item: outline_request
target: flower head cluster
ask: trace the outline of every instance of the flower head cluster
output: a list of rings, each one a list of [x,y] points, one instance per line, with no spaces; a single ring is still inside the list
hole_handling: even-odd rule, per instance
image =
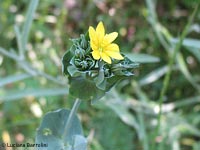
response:
[[[124,59],[122,55],[121,55],[119,51],[119,47],[117,44],[113,43],[112,42],[117,38],[118,34],[117,32],[113,32],[109,34],[105,34],[105,30],[104,26],[102,22],[101,22],[97,25],[96,30],[92,27],[90,25],[89,30],[90,44],[93,51],[92,50],[92,55],[95,60],[97,60],[101,59],[109,64],[111,64],[111,58],[117,59],[118,60],[122,60]]]
[[[64,74],[68,75],[69,83],[70,85],[69,92],[71,96],[85,100],[90,100],[95,101],[99,99],[115,85],[117,81],[133,75],[133,69],[137,67],[138,64],[133,62],[129,58],[124,55],[120,54],[119,46],[112,42],[117,38],[118,34],[117,32],[113,32],[109,34],[105,34],[105,30],[104,26],[102,22],[99,22],[95,30],[92,26],[89,27],[89,31],[86,35],[81,34],[80,38],[72,39],[73,44],[70,49],[65,54],[62,61],[63,65],[63,70]]]

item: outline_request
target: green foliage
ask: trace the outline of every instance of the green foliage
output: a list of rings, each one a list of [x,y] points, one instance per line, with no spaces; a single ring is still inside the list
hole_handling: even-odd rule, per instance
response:
[[[96,136],[98,140],[104,148],[99,149],[100,150],[108,149],[112,150],[111,149],[119,150],[123,148],[123,150],[131,150],[136,148],[138,146],[133,146],[135,145],[131,144],[134,139],[134,133],[132,129],[131,128],[127,128],[122,122],[120,122],[116,115],[110,110],[107,109],[109,108],[105,108],[101,113],[100,111],[97,117],[96,115],[96,117],[92,123],[95,128],[96,134]],[[111,140],[116,137],[118,137],[118,140]],[[93,148],[95,142],[92,141],[92,146]],[[103,115],[106,113],[108,115]],[[98,150],[96,147],[95,150],[97,149]]]
[[[130,61],[134,61],[140,63],[154,63],[159,62],[159,58],[157,57],[145,54],[137,54],[129,53],[127,54],[126,52],[127,57],[130,59],[132,60]]]
[[[47,113],[44,117],[40,126],[37,131],[36,141],[34,142],[38,143],[42,143],[47,144],[49,145],[46,147],[40,148],[42,149],[55,150],[55,149],[72,150],[86,150],[87,145],[87,141],[86,140],[82,135],[82,128],[79,120],[76,115],[72,120],[71,125],[66,135],[64,135],[65,131],[65,127],[70,114],[70,110],[61,109],[56,111]]]
[[[196,57],[199,62],[200,62],[200,40],[195,39],[185,38],[183,41],[183,46],[185,46],[188,51],[189,49],[189,53],[190,52]],[[177,43],[177,39],[172,39],[172,42]]]
[[[0,143],[7,142],[6,139],[10,139],[11,143],[34,143],[36,129],[40,124],[43,115],[63,107],[71,108],[73,102],[68,95],[75,90],[69,91],[67,78],[63,76],[61,69],[62,64],[60,60],[67,49],[67,54],[62,59],[73,65],[62,68],[75,78],[79,76],[88,69],[94,69],[97,64],[88,57],[83,63],[83,52],[80,48],[75,54],[82,59],[70,59],[74,54],[69,51],[72,44],[69,38],[74,38],[87,31],[89,26],[103,20],[108,32],[117,31],[119,35],[117,41],[121,52],[127,56],[130,61],[140,63],[140,67],[134,70],[135,78],[109,78],[111,66],[106,66],[95,76],[95,80],[87,80],[83,82],[88,88],[88,93],[106,89],[110,90],[103,99],[92,104],[84,100],[80,106],[79,116],[84,129],[84,135],[88,136],[88,150],[110,150],[114,149],[125,150],[200,150],[199,138],[200,122],[199,116],[200,108],[199,83],[200,79],[199,35],[199,8],[185,37],[180,45],[178,52],[170,69],[169,65],[176,46],[179,42],[185,26],[195,7],[199,4],[199,0],[167,1],[148,0],[144,3],[137,1],[116,1],[112,0],[106,1],[75,1],[71,0],[59,1],[17,0],[0,1],[0,92]],[[163,96],[162,111],[160,119],[160,129],[156,135],[157,118],[160,110],[158,101],[160,93],[163,88],[163,77],[171,71],[167,89]],[[75,146],[85,142],[84,136],[75,135],[72,142]],[[81,48],[88,49],[88,44],[81,35],[79,44]],[[113,68],[119,74],[124,73],[122,68],[117,65]],[[78,95],[84,87],[82,83],[82,88],[78,88],[74,95]],[[75,84],[74,88],[79,87],[78,80],[74,80]],[[116,88],[109,89],[121,79]],[[96,96],[101,97],[101,93]],[[47,135],[50,130],[46,130]],[[82,149],[77,146],[78,150]]]
[[[96,87],[95,82],[88,79],[86,79],[82,77],[75,77],[70,78],[70,86],[69,91],[70,95],[75,96],[73,97],[78,98],[84,100],[97,100],[101,98],[101,97],[105,95],[105,92],[101,90]],[[86,89],[88,90],[85,90]]]

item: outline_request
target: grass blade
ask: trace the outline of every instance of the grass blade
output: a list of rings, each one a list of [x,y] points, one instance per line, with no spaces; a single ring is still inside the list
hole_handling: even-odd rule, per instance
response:
[[[66,88],[54,88],[52,89],[27,89],[20,91],[18,90],[6,92],[4,93],[3,91],[2,94],[0,96],[0,102],[7,101],[12,101],[17,100],[30,96],[38,97],[45,96],[51,96],[64,95],[68,94],[68,89]]]
[[[153,63],[161,61],[160,60],[159,58],[151,55],[145,54],[143,54],[139,53],[141,54],[126,53],[126,55],[131,61],[141,63]]]
[[[179,53],[177,56],[177,61],[179,65],[179,67],[181,71],[185,77],[193,86],[200,94],[200,87],[196,82],[190,73],[188,69],[184,60],[183,56]]]
[[[28,78],[32,76],[28,74],[17,74],[19,75],[14,75],[3,78],[0,79],[0,87],[1,87],[8,84],[22,80],[26,79],[27,78]]]
[[[22,41],[21,37],[22,39],[20,32],[19,27],[15,25],[14,28],[16,36],[17,42],[19,53],[20,58],[23,59],[24,59],[24,53],[22,43],[23,45]]]
[[[31,0],[31,2],[30,2],[26,16],[26,20],[25,20],[22,30],[22,39],[21,43],[22,41],[22,46],[23,46],[22,50],[26,50],[25,49],[28,39],[28,37],[30,30],[33,20],[34,14],[38,5],[39,1],[40,0]]]
[[[168,71],[168,67],[166,65],[164,66],[163,66],[159,68],[154,70],[148,74],[139,81],[140,86],[142,86],[152,83],[156,81],[160,78]]]

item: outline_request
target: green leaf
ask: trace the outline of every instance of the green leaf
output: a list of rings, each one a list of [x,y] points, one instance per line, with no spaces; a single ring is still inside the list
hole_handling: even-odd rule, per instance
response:
[[[104,71],[102,70],[100,70],[96,80],[97,85],[101,84],[104,80]]]
[[[108,105],[120,118],[123,122],[133,127],[138,131],[139,129],[138,123],[137,122],[133,115],[132,115],[129,113],[127,108],[122,105],[121,105],[117,103],[113,103]]]
[[[96,85],[97,87],[103,90],[105,90],[106,82],[104,75],[104,72],[101,68],[101,70],[99,70],[99,74],[98,75],[95,79]]]
[[[187,47],[187,50],[193,54],[197,59],[200,63],[200,49],[195,48]]]
[[[69,94],[74,97],[77,98],[81,99],[82,100],[97,100],[101,98],[101,97],[105,95],[105,91],[102,90],[96,87],[96,83],[93,81],[85,78],[81,76],[79,77],[70,77],[69,81],[70,83]]]
[[[114,76],[112,77],[107,79],[106,90],[107,91],[108,91],[116,84],[118,84],[116,83],[122,80],[128,78],[125,76]]]
[[[159,68],[154,70],[142,78],[139,82],[140,86],[142,86],[150,84],[158,80],[159,79],[168,72],[169,68],[168,70],[168,66],[164,65],[166,66],[163,66]],[[176,70],[177,68],[177,66],[173,66],[173,68],[171,69]]]
[[[118,61],[113,64],[112,65],[111,69],[114,75],[121,76],[125,76],[129,77],[127,76],[132,76],[134,75],[133,70],[139,66],[139,63],[134,62],[129,59],[128,57],[124,56],[124,59],[120,61]]]
[[[177,57],[177,61],[180,69],[181,71],[189,82],[193,85],[193,87],[197,88],[195,89],[198,90],[200,93],[200,86],[198,85],[189,71],[187,67],[182,54],[180,53],[178,53]]]
[[[122,100],[120,96],[117,92],[113,90],[113,91],[104,98],[103,99],[104,104],[106,105],[114,111],[123,122],[132,127],[137,131],[138,135],[142,134],[140,132],[140,128],[138,123],[135,117],[130,113],[129,109]]]
[[[70,66],[70,61],[72,57],[72,53],[69,51],[67,51],[62,58],[62,72],[66,75],[67,75],[69,74],[68,69],[69,64]]]
[[[151,55],[145,54],[137,54],[129,53],[125,53],[125,54],[132,62],[143,63],[155,63],[160,61],[161,60],[157,57]]]
[[[200,96],[199,95],[191,97],[178,100],[175,102],[168,103],[164,105],[163,104],[163,109],[169,111],[169,112],[175,109],[177,109],[183,107],[191,107],[191,105],[196,105],[200,104]]]
[[[164,66],[154,70],[148,74],[139,81],[139,83],[141,86],[149,84],[153,82],[154,82],[160,78],[168,71],[168,67],[166,65]]]
[[[23,43],[22,44],[22,39],[19,27],[16,25],[15,24],[14,28],[16,36],[18,49],[19,50],[19,54],[22,59],[23,59],[24,55],[24,50],[22,45]]]
[[[83,137],[82,136],[82,128],[79,120],[77,116],[72,120],[72,124],[68,134],[64,138],[64,131],[65,125],[68,119],[70,112],[70,110],[62,109],[59,110],[47,113],[44,117],[40,126],[37,131],[37,133],[35,143],[44,143],[48,144],[48,147],[41,148],[40,150],[55,150],[59,149],[68,150],[79,150],[86,150],[86,144],[87,142],[85,138]]]
[[[68,65],[67,70],[70,75],[71,76],[75,77],[76,76],[80,76],[81,74],[81,72],[77,70],[78,69],[73,66],[69,66]]]
[[[87,139],[83,136],[79,135],[75,135],[74,138],[73,149],[71,150],[86,150],[87,148]]]
[[[93,149],[91,150],[137,150],[139,149],[135,149],[135,147],[132,140],[132,137],[137,136],[135,132],[131,132],[133,131],[133,129],[129,127],[121,121],[117,115],[111,110],[107,107],[108,106],[103,105],[102,101],[97,104],[93,106],[99,109],[98,116],[94,116],[96,117],[92,121],[95,127],[95,135],[96,135],[92,142],[95,142],[95,139],[98,140],[98,146],[96,143],[96,146],[91,145],[89,146]],[[115,140],[113,139],[116,137],[120,137]]]
[[[44,96],[49,96],[64,95],[68,94],[68,88],[53,88],[51,89],[26,89],[22,91],[20,91],[18,90],[5,92],[5,91],[0,92],[0,102],[5,101],[10,101],[19,100],[23,98],[25,98],[29,96],[39,97]]]
[[[96,84],[97,88],[98,88],[105,91],[106,89],[107,83],[107,79],[105,77],[104,79],[100,84]]]
[[[195,144],[194,142],[193,149],[194,150],[199,150],[200,148],[200,142],[196,142]]]
[[[186,38],[182,41],[184,42],[182,43],[184,46],[193,48],[198,49],[200,50],[200,40],[190,38]],[[176,44],[179,40],[178,38],[173,38],[172,37],[171,42]]]
[[[98,86],[101,86],[103,88],[105,93],[111,90],[112,87],[114,86],[120,81],[127,78],[126,76],[114,76],[110,78],[105,78],[104,82],[101,82],[103,83]],[[92,99],[91,102],[91,104],[95,104],[99,99]]]
[[[25,47],[27,43],[28,39],[28,37],[30,30],[33,20],[34,14],[38,5],[39,1],[40,0],[31,0],[31,2],[30,2],[26,16],[26,17],[22,30],[22,34],[21,39],[22,37],[22,44],[23,42],[22,46],[24,46],[23,48],[25,51]]]
[[[0,87],[5,85],[8,84],[22,80],[23,80],[32,76],[28,74],[16,74],[18,75],[14,75],[10,76],[0,79]]]
[[[197,59],[200,63],[200,40],[193,39],[189,38],[185,38],[187,39],[184,39],[182,44],[184,45],[182,46],[185,46],[187,50],[193,54]],[[177,38],[172,38],[172,43],[176,44],[178,40]]]

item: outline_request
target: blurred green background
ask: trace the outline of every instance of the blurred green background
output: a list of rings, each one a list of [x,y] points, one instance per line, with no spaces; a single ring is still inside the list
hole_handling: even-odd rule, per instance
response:
[[[0,142],[24,143],[29,141],[33,143],[37,129],[42,119],[42,116],[48,112],[61,108],[72,108],[73,102],[68,95],[68,89],[67,80],[62,73],[61,58],[66,51],[72,44],[69,39],[77,37],[81,34],[87,32],[89,26],[96,26],[99,21],[103,21],[107,32],[117,31],[119,35],[116,42],[119,44],[121,52],[152,55],[152,58],[145,60],[146,57],[140,58],[141,62],[140,66],[135,72],[135,76],[131,79],[122,81],[104,98],[95,105],[91,105],[89,101],[82,102],[79,110],[79,114],[83,127],[85,136],[88,136],[89,143],[88,150],[145,150],[152,149],[152,143],[161,143],[159,148],[165,150],[200,150],[200,71],[199,67],[200,63],[200,11],[198,9],[195,17],[187,31],[187,35],[176,57],[172,68],[172,72],[168,87],[164,97],[164,103],[162,107],[161,127],[159,133],[160,136],[154,137],[158,123],[157,118],[159,110],[158,101],[163,84],[164,76],[169,70],[168,64],[178,39],[182,33],[196,5],[200,3],[199,0],[187,0],[177,1],[171,0],[165,1],[145,0],[147,1],[133,0],[84,0],[80,1],[76,0],[56,0],[40,1],[35,14],[31,26],[28,40],[26,45],[24,59],[20,59],[16,56],[20,53],[16,33],[23,30],[23,24],[26,19],[26,13],[30,2],[26,0],[1,0],[0,3]]]

